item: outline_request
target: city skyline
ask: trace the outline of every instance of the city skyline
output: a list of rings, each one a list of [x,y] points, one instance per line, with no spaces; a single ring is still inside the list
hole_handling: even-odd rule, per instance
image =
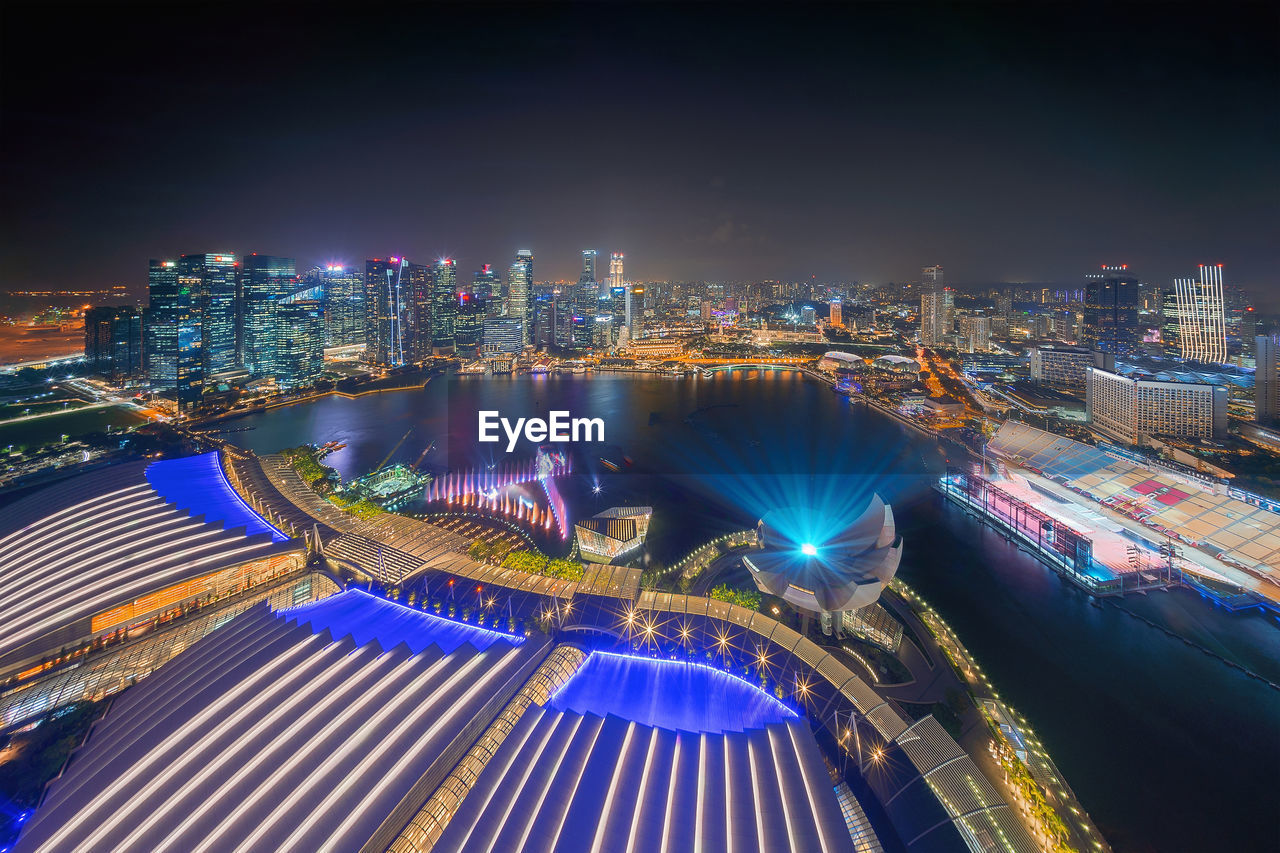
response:
[[[1280,3],[1170,1],[854,0],[817,2],[454,0],[363,4],[16,0],[0,5],[0,183],[0,737],[0,850],[641,851],[1011,853],[1261,850],[1274,847],[1280,712],[1280,117]]]
[[[119,20],[87,9],[55,20],[65,59],[55,68],[35,61],[21,33],[56,26],[47,8],[7,10],[5,69],[18,84],[6,93],[5,181],[10,190],[0,288],[7,291],[142,283],[136,259],[203,245],[291,254],[305,267],[338,258],[358,260],[389,246],[420,257],[496,263],[517,246],[536,247],[542,280],[576,280],[575,257],[584,245],[625,246],[642,280],[913,280],[922,264],[944,262],[952,282],[1075,282],[1095,258],[1121,258],[1146,279],[1163,283],[1202,263],[1223,262],[1267,311],[1280,308],[1274,269],[1274,116],[1261,108],[1280,75],[1262,36],[1276,18],[1260,5],[1229,6],[1209,14],[1190,6],[1111,5],[1075,17],[1045,7],[931,6],[926,15],[885,5],[729,14],[721,7],[518,7],[494,15],[458,6],[376,13],[351,22],[337,12],[301,17],[282,5],[254,11],[221,6],[218,20],[255,24],[194,32],[189,51],[203,60],[176,67],[147,46],[208,12],[160,7]],[[429,53],[377,49],[388,31],[407,41],[425,27],[449,32]],[[1222,131],[1209,146],[1185,130],[1207,114]],[[1104,68],[1086,59],[1099,34],[1112,48]],[[388,115],[385,132],[361,132],[361,114]],[[202,98],[226,122],[196,120]],[[584,39],[601,49],[580,56],[563,48]],[[469,59],[481,44],[492,62],[476,71]],[[1181,57],[1207,53],[1215,60],[1189,69]],[[260,56],[261,69],[233,57]]]

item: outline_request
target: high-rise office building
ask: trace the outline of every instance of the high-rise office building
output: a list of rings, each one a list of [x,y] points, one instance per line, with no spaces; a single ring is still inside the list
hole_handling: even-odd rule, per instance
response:
[[[533,328],[534,296],[532,291],[533,285],[533,254],[531,250],[522,249],[517,251],[515,262],[509,267],[507,294],[507,316],[522,321],[522,330],[525,346],[530,342]]]
[[[610,258],[609,281],[610,292],[616,289],[625,287],[624,274],[624,255],[620,252],[612,252]]]
[[[831,327],[843,327],[843,310],[842,301],[838,300],[832,300],[829,304],[829,315],[828,322]]]
[[[144,315],[144,361],[148,381],[154,391],[172,393],[180,411],[187,412],[199,405],[204,387],[204,362],[202,345],[201,312],[197,280],[179,274],[179,262],[169,260],[161,261],[152,259],[150,263],[149,280],[149,306]]]
[[[1083,324],[1080,339],[1082,344],[1089,348],[1122,356],[1130,355],[1139,349],[1143,337],[1138,314],[1141,296],[1138,279],[1127,272],[1127,265],[1104,265],[1098,273],[1089,274],[1086,278]]]
[[[174,314],[178,291],[176,261],[151,259],[149,267],[148,292],[148,307],[143,311],[144,333],[143,367],[148,382],[154,389],[173,388],[176,380],[177,325]]]
[[[85,360],[88,367],[95,373],[108,376],[116,383],[142,375],[143,361],[143,325],[141,311],[131,306],[89,308],[85,313]]]
[[[924,346],[932,346],[942,342],[942,338],[953,331],[954,304],[953,295],[946,287],[944,271],[941,264],[922,268],[920,291],[921,295],[920,330],[921,341]]]
[[[519,354],[524,347],[527,335],[523,327],[523,319],[516,317],[488,319],[484,326],[481,354],[486,356]]]
[[[240,363],[254,378],[275,376],[277,310],[281,302],[299,289],[295,259],[255,254],[243,256],[240,274],[241,309],[240,340]]]
[[[952,332],[950,319],[954,313],[954,302],[953,293],[948,289],[921,293],[920,329],[922,345],[933,346],[943,342],[944,337]]]
[[[326,324],[326,346],[332,347],[349,346],[365,343],[365,281],[357,267],[338,264],[332,264],[312,270],[311,277],[320,285]]]
[[[239,266],[233,253],[184,254],[179,258],[177,266],[179,280],[194,293],[198,311],[197,320],[200,334],[204,376],[206,380],[218,373],[235,369],[238,365],[240,304],[239,293]]]
[[[627,316],[629,312],[630,294],[625,282],[624,265],[624,254],[620,252],[612,252],[610,258],[609,293],[609,311],[612,315],[611,328],[611,344],[616,343],[619,330],[628,324]]]
[[[456,260],[449,258],[441,258],[432,271],[432,291],[431,346],[433,355],[452,355],[456,350],[455,328],[458,306],[458,296],[456,276]]]
[[[1184,383],[1130,378],[1094,367],[1086,368],[1086,406],[1091,427],[1102,434],[1132,445],[1142,443],[1144,437],[1155,435],[1202,438],[1220,438],[1226,436],[1228,389],[1224,386],[1196,383]]]
[[[1221,364],[1227,360],[1226,339],[1226,324],[1221,264],[1203,265],[1199,267],[1199,280],[1175,279],[1174,285],[1179,315],[1178,337],[1183,358],[1191,361]]]
[[[475,355],[483,339],[483,331],[486,319],[484,302],[477,294],[470,292],[459,293],[455,327],[455,350],[457,354],[470,357]]]
[[[272,312],[274,323],[274,341],[271,362],[272,375],[278,384],[288,389],[312,384],[321,377],[324,368],[325,322],[323,305],[319,300],[309,299],[294,300],[286,297],[275,304]]]
[[[989,352],[991,334],[990,319],[984,316],[966,316],[959,319],[959,330],[962,350],[969,353]]]
[[[545,293],[539,295],[534,302],[535,327],[532,331],[528,332],[529,340],[538,350],[545,351],[557,345],[558,340],[557,336],[561,327],[560,318],[560,305],[557,300],[555,293]]]
[[[567,314],[566,337],[566,346],[577,351],[584,351],[592,347],[593,341],[595,314],[586,314],[575,311]]]
[[[491,265],[485,263],[481,269],[474,272],[472,277],[471,294],[480,302],[486,317],[497,317],[505,315],[505,311],[501,279]]]
[[[1222,285],[1226,331],[1228,337],[1235,337],[1243,340],[1245,336],[1242,329],[1250,308],[1250,300],[1248,295],[1241,286],[1228,283],[1224,281]],[[1249,335],[1250,343],[1253,335]]]
[[[608,313],[602,313],[592,317],[586,318],[587,325],[591,327],[590,332],[592,336],[592,347],[598,352],[605,352],[612,348],[615,338],[613,330],[613,316]]]
[[[1161,316],[1160,337],[1166,351],[1180,350],[1180,311],[1176,289],[1170,288],[1163,291],[1161,295]]]
[[[564,345],[572,349],[583,350],[593,346],[594,320],[599,308],[599,285],[596,269],[598,250],[588,249],[582,251],[582,269],[576,290],[573,294],[566,312],[568,323]]]
[[[626,285],[610,287],[609,311],[611,318],[611,341],[616,342],[619,331],[627,325],[626,319],[629,302],[629,294]]]
[[[582,251],[582,269],[578,284],[578,292],[575,296],[575,302],[579,304],[588,304],[596,297],[598,289],[598,280],[596,272],[596,263],[599,252],[594,249],[587,249]]]
[[[1280,343],[1275,335],[1256,335],[1253,344],[1256,365],[1255,376],[1255,421],[1261,426],[1276,426],[1280,416],[1280,379],[1278,359],[1280,355]]]
[[[1241,358],[1251,361],[1255,359],[1255,347],[1256,337],[1259,332],[1259,315],[1254,306],[1247,306],[1244,310],[1240,324],[1239,334],[1241,341]]]
[[[411,275],[407,258],[393,256],[388,259],[370,259],[366,261],[365,291],[366,335],[367,344],[366,359],[375,366],[392,367],[405,364],[410,351],[406,337]]]
[[[408,262],[401,273],[401,294],[405,302],[404,347],[406,361],[421,363],[432,356],[433,326],[435,295],[434,287],[435,277],[435,267]]]
[[[943,267],[940,264],[922,268],[921,283],[921,292],[942,291],[945,286],[945,279]]]
[[[642,284],[633,284],[628,288],[629,298],[629,303],[627,327],[629,340],[638,340],[641,336],[644,315],[647,305],[647,298],[646,287]]]

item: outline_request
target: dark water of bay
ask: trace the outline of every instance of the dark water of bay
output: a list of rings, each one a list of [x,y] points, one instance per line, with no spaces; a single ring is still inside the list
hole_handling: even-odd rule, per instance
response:
[[[812,535],[819,540],[862,509],[873,492],[890,502],[907,545],[900,575],[936,606],[986,668],[1005,699],[1029,719],[1082,801],[1117,850],[1199,851],[1280,849],[1274,806],[1280,789],[1280,692],[1124,612],[1131,611],[1280,683],[1280,626],[1270,615],[1227,613],[1181,590],[1098,605],[1002,538],[941,501],[929,486],[949,461],[933,442],[794,373],[752,372],[683,379],[600,375],[439,380],[420,392],[393,392],[351,400],[335,397],[239,419],[234,426],[254,428],[227,436],[261,454],[307,442],[341,441],[348,446],[325,460],[346,479],[366,473],[387,458],[444,473],[503,460],[502,447],[475,441],[475,411],[491,408],[517,417],[557,409],[606,420],[606,448],[581,448],[564,491],[575,518],[623,503],[656,507],[649,547],[653,559],[667,564],[719,532],[751,525],[767,510],[783,505],[812,507]],[[600,462],[600,457],[632,460],[615,474]]]

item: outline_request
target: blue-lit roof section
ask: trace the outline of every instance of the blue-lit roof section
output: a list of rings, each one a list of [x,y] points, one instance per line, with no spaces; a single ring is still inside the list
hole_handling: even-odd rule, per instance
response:
[[[248,535],[267,533],[277,542],[288,541],[289,537],[277,529],[255,512],[240,496],[227,481],[217,451],[205,454],[155,462],[146,468],[145,476],[152,489],[166,500],[195,516],[203,515],[207,523],[221,523],[228,529],[243,527]]]
[[[612,715],[646,725],[680,731],[721,733],[745,731],[796,718],[796,714],[768,693],[729,674],[706,665],[598,652],[592,653],[580,669],[546,704],[551,709],[603,716]]]
[[[280,611],[284,615],[300,624],[309,622],[315,632],[328,628],[335,639],[350,634],[359,646],[376,639],[383,649],[390,649],[403,641],[415,654],[434,644],[448,655],[466,643],[481,651],[498,642],[517,644],[523,639],[500,632],[453,621],[418,611],[356,589],[351,589],[313,603]]]

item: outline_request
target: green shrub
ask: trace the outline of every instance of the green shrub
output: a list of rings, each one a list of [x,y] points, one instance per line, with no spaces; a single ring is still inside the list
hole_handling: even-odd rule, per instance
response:
[[[757,590],[748,591],[732,588],[724,584],[718,584],[709,594],[711,598],[744,607],[753,610],[758,610],[763,601],[763,595]]]

